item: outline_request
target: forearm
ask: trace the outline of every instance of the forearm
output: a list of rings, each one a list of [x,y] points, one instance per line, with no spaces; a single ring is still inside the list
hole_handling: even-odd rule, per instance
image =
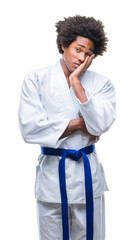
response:
[[[82,85],[79,79],[71,79],[71,84],[73,89],[76,96],[80,101],[82,103],[84,103],[88,101],[88,100],[86,96],[85,90]]]
[[[68,136],[81,129],[82,122],[82,118],[77,118],[70,120],[70,121],[66,129],[62,135],[61,135],[60,139]]]
[[[84,133],[84,134],[93,138],[95,138],[97,137],[92,135],[87,131],[86,126],[84,120],[81,116],[80,118],[76,118],[71,120],[70,121],[66,129],[62,135],[61,135],[60,139],[68,136],[74,133],[79,130],[80,131]]]

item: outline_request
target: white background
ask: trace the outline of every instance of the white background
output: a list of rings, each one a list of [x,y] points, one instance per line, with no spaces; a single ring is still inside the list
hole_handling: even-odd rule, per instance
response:
[[[56,46],[56,42],[55,23],[63,18],[77,14],[89,16],[92,16],[103,21],[109,39],[108,50],[103,57],[96,58],[92,64],[91,69],[109,77],[114,84],[116,89],[117,109],[117,119],[109,131],[101,137],[100,142],[96,144],[100,160],[104,167],[108,184],[110,191],[105,194],[106,198],[106,240],[134,239],[133,223],[134,209],[134,176],[134,156],[133,152],[134,116],[133,112],[134,96],[133,83],[134,79],[133,75],[134,41],[133,24],[134,22],[132,1],[106,0],[81,1],[71,0],[66,1],[62,0],[53,1],[37,0],[4,0],[0,7],[0,61],[0,129],[0,199],[0,239],[3,240],[38,240],[38,235],[36,217],[36,208],[34,194],[35,168],[40,150],[39,146],[27,144],[23,141],[20,134],[17,115],[21,88],[24,77],[29,71],[33,70],[54,64],[60,56]]]

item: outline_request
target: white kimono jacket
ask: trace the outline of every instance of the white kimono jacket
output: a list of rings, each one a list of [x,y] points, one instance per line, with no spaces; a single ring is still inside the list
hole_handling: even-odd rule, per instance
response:
[[[84,135],[80,130],[69,136],[59,140],[60,137],[68,125],[70,120],[81,116],[83,117],[88,131],[93,135],[98,136],[108,130],[115,119],[115,94],[113,85],[110,80],[103,76],[94,72],[87,70],[81,78],[81,83],[85,89],[88,101],[82,104],[75,96],[73,89],[69,87],[59,60],[55,66],[49,67],[31,72],[26,76],[23,84],[19,112],[19,119],[21,132],[24,139],[27,143],[33,143],[48,147],[57,148],[73,149],[77,150],[90,145],[93,144],[91,137]],[[36,199],[43,201],[61,203],[59,184],[58,168],[60,157],[54,156],[48,156],[40,154],[39,157],[39,163],[36,170],[35,195]],[[83,159],[76,161],[66,158],[66,183],[67,187],[68,203],[85,203],[85,191],[84,174]],[[89,159],[91,167],[93,186],[93,190],[94,198],[101,196],[105,190],[108,190],[103,169],[101,164],[98,159],[96,152],[89,155]]]

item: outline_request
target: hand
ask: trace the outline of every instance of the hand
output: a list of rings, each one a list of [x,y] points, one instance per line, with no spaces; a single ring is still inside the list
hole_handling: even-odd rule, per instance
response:
[[[80,125],[80,129],[85,135],[90,136],[92,141],[98,141],[100,136],[96,136],[91,134],[88,132],[83,118],[81,116],[79,119]]]
[[[76,96],[80,101],[82,103],[86,102],[88,100],[86,94],[85,95],[85,90],[82,85],[80,81],[80,77],[86,70],[91,64],[92,61],[94,57],[94,55],[93,53],[90,57],[88,56],[82,64],[75,70],[71,73],[69,78],[70,82],[71,85],[73,89]]]
[[[87,69],[91,64],[93,59],[95,55],[93,53],[91,56],[87,56],[84,62],[74,71],[72,72],[74,73],[71,73],[69,78],[70,80],[70,82],[74,80],[72,79],[79,79],[80,77]]]

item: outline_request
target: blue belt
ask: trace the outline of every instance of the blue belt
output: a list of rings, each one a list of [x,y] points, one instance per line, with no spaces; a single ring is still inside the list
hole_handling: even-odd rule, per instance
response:
[[[65,168],[65,159],[66,157],[71,159],[77,161],[82,157],[83,157],[84,164],[85,184],[86,204],[86,240],[93,240],[93,217],[94,213],[93,198],[93,192],[92,181],[91,170],[89,160],[87,156],[86,155],[91,153],[95,151],[95,147],[96,146],[93,145],[86,147],[79,150],[63,149],[57,148],[57,149],[45,147],[41,147],[41,153],[45,155],[61,156],[62,158],[60,159],[59,166],[59,179],[61,196],[62,216],[63,237],[63,240],[69,240],[69,234],[68,213],[68,203],[66,187]]]

